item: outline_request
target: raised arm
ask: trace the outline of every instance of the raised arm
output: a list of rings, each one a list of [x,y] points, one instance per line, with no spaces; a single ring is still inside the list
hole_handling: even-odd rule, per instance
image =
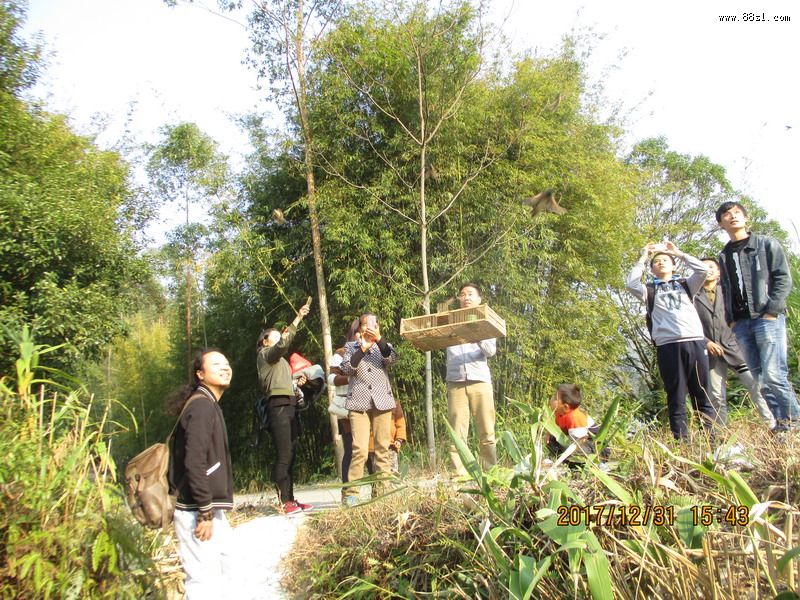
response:
[[[628,275],[626,282],[626,288],[631,294],[642,302],[646,301],[646,288],[642,281],[642,277],[645,270],[649,254],[654,249],[654,244],[649,243],[643,248],[639,259],[634,265]]]

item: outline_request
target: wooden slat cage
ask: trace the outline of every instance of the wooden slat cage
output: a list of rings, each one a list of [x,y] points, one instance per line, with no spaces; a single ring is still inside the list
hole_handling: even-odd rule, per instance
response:
[[[424,351],[440,349],[459,344],[473,342],[491,338],[506,337],[506,322],[487,305],[482,304],[475,307],[459,309],[415,317],[401,319],[400,330],[401,336],[408,340],[417,348]]]

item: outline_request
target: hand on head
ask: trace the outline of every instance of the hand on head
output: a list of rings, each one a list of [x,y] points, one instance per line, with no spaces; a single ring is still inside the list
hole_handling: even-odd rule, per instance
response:
[[[663,242],[650,242],[642,248],[642,258],[649,258],[656,254],[666,254],[672,256],[679,256],[683,254],[679,249],[676,244],[670,241]]]

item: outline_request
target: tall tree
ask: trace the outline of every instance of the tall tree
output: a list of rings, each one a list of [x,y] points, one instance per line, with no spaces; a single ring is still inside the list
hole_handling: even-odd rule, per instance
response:
[[[216,142],[200,130],[196,124],[184,122],[179,124],[166,126],[161,129],[162,138],[159,144],[151,148],[146,170],[157,192],[167,201],[183,201],[185,210],[186,245],[184,274],[185,278],[185,309],[186,367],[190,379],[193,359],[192,338],[192,291],[194,284],[195,260],[198,248],[191,245],[189,240],[198,239],[189,233],[191,203],[205,202],[204,208],[207,213],[211,203],[211,198],[220,194],[228,179],[227,159],[218,150]]]
[[[309,3],[304,0],[268,0],[255,3],[249,18],[249,28],[253,44],[250,60],[260,77],[269,81],[273,91],[273,96],[285,109],[288,122],[296,129],[300,143],[298,149],[306,186],[305,202],[308,212],[321,327],[322,331],[325,369],[328,372],[333,351],[323,255],[322,241],[314,166],[316,159],[315,140],[309,123],[307,70],[312,48],[339,8],[341,0],[319,0]],[[330,423],[333,439],[339,440],[336,418],[331,414]],[[339,442],[335,448],[337,464],[341,463],[342,448]],[[220,5],[230,8],[237,6],[235,2],[221,0]],[[329,389],[329,400],[333,399],[333,390]]]
[[[365,295],[392,296],[404,315],[430,312],[433,299],[450,297],[457,282],[483,273],[492,291],[486,298],[492,304],[502,297],[493,292],[502,287],[497,277],[510,264],[520,264],[524,258],[508,249],[548,230],[549,222],[522,211],[521,198],[552,186],[578,208],[590,192],[585,182],[596,174],[584,166],[590,155],[610,166],[607,189],[597,193],[621,208],[621,232],[630,222],[629,197],[620,194],[620,169],[616,165],[611,128],[596,127],[581,105],[582,67],[568,48],[557,58],[508,64],[489,55],[489,36],[478,7],[469,2],[442,3],[433,8],[423,2],[392,4],[376,2],[351,11],[326,40],[326,59],[313,74],[312,115],[322,168],[328,176],[322,195],[344,215],[342,231],[325,230],[343,254],[361,259],[351,267],[374,275],[377,284],[360,288]],[[429,455],[434,458],[432,355],[425,354],[425,401]],[[337,275],[339,287],[349,287],[355,274]]]
[[[468,2],[443,3],[432,10],[426,2],[400,3],[378,2],[360,6],[339,21],[337,31],[327,39],[328,68],[316,91],[322,105],[330,102],[329,84],[341,90],[337,97],[346,104],[337,109],[337,125],[321,127],[340,130],[358,145],[374,154],[383,167],[368,174],[363,166],[345,157],[331,146],[321,154],[323,169],[367,197],[366,202],[387,210],[403,221],[404,228],[416,229],[420,280],[406,279],[418,295],[423,314],[430,314],[432,296],[453,282],[470,264],[475,263],[496,239],[432,284],[430,235],[437,223],[466,200],[468,186],[495,161],[508,144],[507,131],[483,130],[485,136],[469,139],[474,146],[457,158],[470,158],[458,165],[443,150],[440,140],[451,140],[471,102],[477,101],[475,90],[484,61],[486,39],[479,12]],[[425,352],[425,395],[427,440],[430,461],[435,459],[431,353]],[[433,184],[435,193],[428,193]]]

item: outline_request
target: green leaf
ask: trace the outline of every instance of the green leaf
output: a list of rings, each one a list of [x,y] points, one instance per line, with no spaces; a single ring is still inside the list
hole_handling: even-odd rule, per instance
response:
[[[451,440],[455,446],[461,460],[465,468],[472,478],[483,487],[484,481],[484,477],[479,464],[467,445],[460,437],[456,435],[449,422],[445,421],[445,425]]]
[[[613,600],[614,596],[613,590],[613,586],[610,574],[610,567],[608,559],[602,551],[585,553],[583,557],[583,562],[586,569],[587,581],[590,593],[594,600]]]
[[[727,475],[729,486],[741,505],[746,505],[749,509],[759,502],[758,498],[739,473],[735,471],[728,471]]]
[[[619,396],[615,396],[605,413],[604,417],[599,430],[595,438],[595,442],[598,448],[604,445],[606,438],[611,431],[612,424],[616,423],[621,397]]]
[[[576,525],[560,525],[557,523],[558,515],[553,515],[539,522],[538,525],[542,532],[559,545],[559,547],[565,546],[579,539],[582,533],[587,528],[583,522]]]
[[[619,483],[611,476],[593,464],[590,468],[590,472],[602,482],[606,487],[613,494],[626,505],[630,505],[634,504],[633,496]]]
[[[512,432],[505,430],[500,434],[500,440],[503,445],[510,456],[513,463],[520,463],[524,459],[523,454],[518,445]]]
[[[691,507],[682,507],[677,512],[675,525],[680,539],[687,548],[698,549],[702,547],[702,539],[705,533],[705,528],[700,525],[695,525]]]
[[[516,600],[528,600],[531,596],[542,577],[547,573],[551,565],[552,560],[552,556],[548,556],[537,563],[534,558],[526,555],[520,554],[516,560],[516,569],[510,573],[510,597]]]
[[[778,560],[777,565],[779,571],[783,572],[790,563],[793,558],[800,556],[800,546],[797,546],[788,551]]]

